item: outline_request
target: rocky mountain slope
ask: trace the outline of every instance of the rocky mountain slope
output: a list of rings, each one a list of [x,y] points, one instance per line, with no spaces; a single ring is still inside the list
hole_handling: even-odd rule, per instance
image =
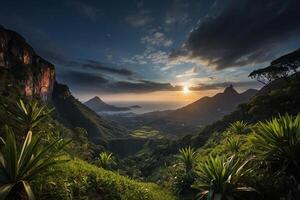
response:
[[[4,27],[0,26],[0,68],[2,76],[1,79],[3,80],[6,76],[8,80],[5,85],[1,85],[1,89],[8,90],[13,87],[19,87],[21,94],[28,96],[38,96],[46,100],[50,98],[52,94],[55,78],[55,70],[53,65],[37,55],[33,49],[30,45],[26,43],[25,39],[17,33],[13,31],[5,29]]]

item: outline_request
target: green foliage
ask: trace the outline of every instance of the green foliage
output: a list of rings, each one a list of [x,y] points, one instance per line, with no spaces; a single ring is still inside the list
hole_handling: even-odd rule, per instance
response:
[[[242,144],[241,145],[241,141],[239,137],[231,137],[227,139],[227,145],[229,149],[233,154],[238,153]]]
[[[182,148],[179,150],[180,154],[179,153],[178,157],[181,161],[184,164],[186,173],[188,173],[194,169],[194,165],[197,158],[197,154],[195,150],[189,146],[190,147],[184,148]]]
[[[266,161],[269,167],[274,170],[282,170],[287,172],[293,175],[299,176],[300,164],[300,113],[294,119],[291,115],[280,116],[278,117],[266,122],[259,122],[254,131],[255,132],[254,137],[252,140],[256,154],[263,160]]]
[[[176,198],[168,192],[157,185],[152,183],[143,183],[120,175],[116,173],[99,168],[84,161],[76,159],[61,165],[56,166],[53,170],[57,171],[49,176],[42,176],[37,180],[35,181],[35,185],[42,187],[35,187],[38,200],[54,199],[59,200],[86,199],[97,199],[101,198],[101,200],[175,200]]]
[[[110,169],[111,165],[114,164],[115,164],[115,160],[112,153],[105,152],[101,152],[99,155],[99,160],[98,162],[101,168],[102,167],[104,169]]]
[[[247,123],[243,121],[235,121],[235,122],[230,124],[227,130],[229,132],[233,134],[247,134],[249,131],[249,127],[248,123]]]
[[[24,195],[23,192],[25,192],[29,200],[35,199],[29,182],[33,180],[51,166],[58,163],[58,161],[54,159],[59,155],[57,155],[64,145],[61,139],[55,141],[49,145],[45,146],[41,146],[41,138],[37,136],[33,136],[32,132],[28,131],[26,138],[22,146],[22,148],[18,148],[17,142],[15,136],[13,132],[10,128],[6,127],[6,139],[1,138],[3,145],[0,152],[0,199],[5,199],[9,194],[12,195],[10,198],[15,195]],[[58,145],[59,147],[55,146]]]
[[[229,157],[226,161],[224,158],[218,156],[214,157],[210,156],[209,159],[204,162],[199,164],[196,169],[196,172],[198,176],[198,180],[196,184],[195,183],[195,187],[203,191],[200,194],[200,199],[205,197],[209,200],[231,200],[239,197],[241,192],[250,191],[254,191],[254,189],[250,187],[245,187],[242,183],[242,179],[246,174],[250,172],[246,167],[250,160],[243,162],[238,158],[234,156]]]
[[[27,104],[21,99],[16,103],[16,105],[12,107],[7,107],[6,111],[9,119],[9,124],[21,132],[26,133],[29,131],[33,131],[43,120],[45,120],[54,109],[48,109],[46,104],[41,103],[34,99],[30,100]]]

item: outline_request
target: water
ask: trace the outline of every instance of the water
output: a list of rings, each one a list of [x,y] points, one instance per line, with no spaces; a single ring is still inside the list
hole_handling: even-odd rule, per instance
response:
[[[112,105],[123,107],[130,107],[136,105],[140,106],[142,108],[130,108],[132,109],[128,111],[116,112],[105,112],[105,114],[112,114],[125,113],[132,112],[136,114],[140,114],[149,112],[158,111],[168,110],[172,109],[176,109],[181,107],[184,106],[184,103],[180,102],[106,102]]]

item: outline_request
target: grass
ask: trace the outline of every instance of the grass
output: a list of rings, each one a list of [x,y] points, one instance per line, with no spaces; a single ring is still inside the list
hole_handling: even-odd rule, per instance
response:
[[[145,183],[133,180],[129,178],[110,171],[104,170],[79,159],[75,159],[56,167],[56,173],[46,177],[41,176],[34,185],[41,186],[34,189],[38,199],[55,199],[59,200],[78,199],[90,199],[113,200],[173,200],[177,199],[166,190],[153,183]]]
[[[136,138],[148,138],[159,139],[163,139],[164,137],[159,131],[155,130],[154,130],[150,127],[145,126],[140,129],[136,130],[133,131],[130,135]]]

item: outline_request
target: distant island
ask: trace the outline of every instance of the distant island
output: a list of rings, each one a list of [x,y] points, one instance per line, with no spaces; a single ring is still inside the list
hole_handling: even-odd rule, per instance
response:
[[[85,105],[91,109],[96,112],[115,112],[126,111],[130,111],[132,109],[138,109],[142,107],[138,105],[134,105],[129,107],[121,107],[113,105],[108,104],[106,103],[97,96],[95,96],[84,103]]]
[[[137,105],[132,105],[134,106],[130,106],[130,108],[137,109],[143,108],[141,106]]]

